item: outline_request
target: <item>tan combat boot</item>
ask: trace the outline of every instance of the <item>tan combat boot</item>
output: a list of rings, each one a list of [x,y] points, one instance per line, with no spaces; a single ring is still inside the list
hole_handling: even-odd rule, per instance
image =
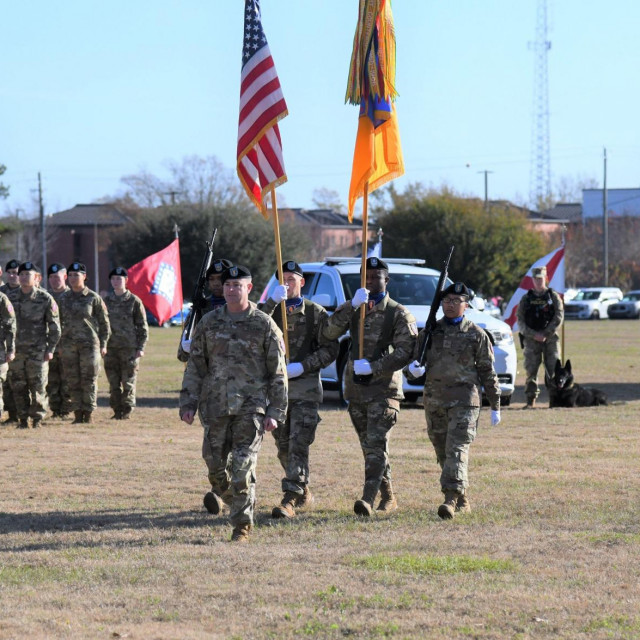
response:
[[[460,494],[454,491],[448,490],[445,493],[445,499],[443,503],[439,506],[438,510],[438,514],[440,518],[445,519],[451,519],[454,517],[458,501]]]
[[[213,491],[208,491],[205,495],[203,499],[203,503],[208,512],[214,515],[216,515],[221,512],[223,503],[221,498]]]
[[[378,511],[384,511],[388,512],[396,510],[398,507],[396,498],[394,494],[392,485],[390,481],[383,479],[381,484],[380,491],[381,499],[377,508]]]
[[[471,512],[470,502],[466,494],[460,494],[457,499],[456,512]]]
[[[272,509],[272,518],[278,519],[287,518],[293,518],[295,515],[295,504],[298,498],[298,494],[290,491],[286,491],[280,505]]]
[[[121,416],[120,419],[123,420],[129,420],[131,417],[132,409],[130,408],[126,408],[121,412]]]
[[[234,527],[231,537],[231,542],[248,542],[250,533],[252,529],[252,524],[241,524]]]
[[[525,406],[523,406],[523,409],[531,409],[535,408],[536,401],[535,397],[528,397]]]
[[[354,513],[360,516],[365,517],[370,517],[372,512],[372,504],[368,502],[363,498],[358,500],[354,503]]]
[[[71,424],[79,424],[84,422],[83,413],[82,411],[74,411],[74,419]]]
[[[93,422],[92,417],[92,412],[90,411],[84,411],[82,412],[83,418],[83,423],[90,424],[94,423]]]
[[[309,507],[314,501],[314,497],[310,491],[308,485],[304,485],[304,493],[301,495],[297,494],[296,497],[295,507],[301,509]]]

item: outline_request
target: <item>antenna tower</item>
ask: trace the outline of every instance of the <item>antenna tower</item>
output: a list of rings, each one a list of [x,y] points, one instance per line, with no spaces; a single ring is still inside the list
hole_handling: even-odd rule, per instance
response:
[[[549,138],[549,107],[548,84],[548,67],[547,56],[552,43],[547,39],[547,0],[537,0],[536,29],[536,36],[535,41],[529,43],[529,48],[533,50],[535,58],[534,67],[533,112],[530,174],[530,198],[532,205],[538,207],[548,199],[551,193],[550,145]]]

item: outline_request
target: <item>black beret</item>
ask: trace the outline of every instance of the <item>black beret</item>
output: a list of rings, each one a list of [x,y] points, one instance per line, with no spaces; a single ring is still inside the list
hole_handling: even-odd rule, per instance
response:
[[[283,263],[283,272],[288,272],[296,274],[302,277],[304,275],[302,270],[299,264],[294,261],[288,261]],[[276,270],[275,275],[277,279],[278,273]]]
[[[366,268],[369,269],[384,270],[389,271],[388,265],[380,258],[376,257],[369,257],[366,261]]]
[[[442,293],[443,298],[449,294],[465,296],[469,299],[473,298],[473,293],[464,283],[460,282],[456,282],[447,287]]]
[[[126,269],[122,267],[114,267],[109,274],[109,279],[113,276],[121,276],[128,277],[128,274]]]
[[[226,259],[216,259],[210,265],[206,272],[206,278],[208,278],[212,275],[220,275],[227,269],[232,266],[232,262]]]
[[[86,268],[84,264],[79,262],[73,262],[67,269],[68,272],[79,272],[87,274],[86,273]]]
[[[24,271],[33,271],[37,273],[42,273],[37,265],[30,261],[27,261],[19,265],[18,269],[18,273],[20,273]]]
[[[221,279],[223,283],[230,279],[236,280],[237,279],[252,278],[251,274],[248,268],[241,265],[232,265],[222,273]]]
[[[55,274],[61,271],[66,271],[66,267],[63,265],[59,263],[53,263],[51,264],[50,264],[47,271],[47,275],[50,275]]]
[[[6,270],[19,268],[20,264],[16,259],[13,259],[6,263],[5,270]]]

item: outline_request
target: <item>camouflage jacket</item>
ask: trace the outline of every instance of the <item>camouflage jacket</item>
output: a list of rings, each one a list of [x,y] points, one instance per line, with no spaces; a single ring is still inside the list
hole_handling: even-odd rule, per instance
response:
[[[564,319],[564,308],[562,299],[558,293],[552,289],[548,288],[543,291],[545,292],[538,293],[531,290],[531,298],[528,293],[522,297],[518,305],[517,313],[518,331],[526,338],[533,338],[537,333],[541,333],[545,338],[558,337],[558,330]],[[527,312],[532,303],[538,303],[541,305],[546,305],[549,294],[551,296],[553,311],[553,317],[544,329],[540,331],[530,328],[526,323],[526,318]]]
[[[6,283],[0,286],[0,292],[6,294],[4,295],[10,296],[13,292],[13,294],[17,293],[20,289],[20,286],[15,287],[13,288],[9,287],[8,283]]]
[[[61,348],[66,344],[83,343],[102,349],[106,347],[110,334],[110,327],[108,314],[105,304],[100,296],[86,287],[81,291],[77,293],[71,289],[60,296],[60,301],[62,332]]]
[[[366,402],[383,398],[403,400],[402,383],[402,368],[411,361],[418,333],[415,319],[407,309],[398,303],[394,308],[391,329],[387,341],[383,333],[390,298],[387,294],[377,305],[367,311],[365,316],[363,357],[370,362],[373,375],[368,385],[355,384],[353,380],[353,364],[354,356],[352,347],[345,371],[345,399],[354,402]],[[346,301],[328,319],[324,333],[326,339],[335,339],[350,329],[352,338],[357,337],[360,320],[360,309],[354,310],[350,301]]]
[[[257,309],[255,303],[250,303],[249,310],[241,314],[230,314],[226,305],[203,316],[195,330],[191,345],[190,355],[184,375],[180,399],[180,415],[189,410],[198,410],[202,421],[206,426],[220,416],[256,413],[265,414],[279,422],[284,422],[287,406],[287,384],[284,346],[281,332],[271,318]]]
[[[30,293],[26,294],[19,288],[11,293],[10,300],[14,308],[17,325],[16,352],[32,354],[43,354],[47,352],[53,352],[60,338],[61,333],[58,306],[52,296],[44,290],[34,286]]]
[[[143,351],[148,339],[148,326],[144,306],[141,300],[127,289],[122,295],[118,296],[112,291],[105,298],[105,304],[108,311],[111,334],[107,346],[108,350],[113,349],[128,349],[132,351]]]
[[[298,377],[290,379],[288,395],[289,400],[316,402],[321,403],[323,391],[320,376],[320,370],[335,360],[339,351],[339,345],[337,340],[329,340],[323,336],[323,330],[329,315],[323,307],[311,301],[304,300],[299,307],[287,311],[287,330],[289,350],[289,361],[301,363],[305,372]],[[272,317],[282,331],[281,306],[270,299],[262,306],[262,311]],[[311,320],[311,327],[306,323]]]
[[[6,354],[15,352],[16,346],[16,334],[17,328],[15,311],[12,303],[4,293],[0,293],[0,364],[6,363]]]
[[[464,316],[462,321],[456,325],[448,324],[443,317],[438,321],[432,335],[431,348],[427,351],[426,376],[424,391],[424,401],[426,407],[481,406],[481,384],[493,409],[498,409],[500,405],[500,389],[497,376],[495,372],[493,350],[486,332]],[[418,359],[424,333],[422,329],[416,348],[414,359]]]

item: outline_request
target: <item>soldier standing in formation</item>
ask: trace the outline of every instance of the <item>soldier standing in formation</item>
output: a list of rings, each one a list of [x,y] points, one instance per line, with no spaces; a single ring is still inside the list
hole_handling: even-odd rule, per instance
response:
[[[9,366],[9,377],[17,412],[20,428],[28,428],[28,417],[32,418],[32,428],[37,428],[45,417],[48,406],[46,391],[49,361],[53,358],[53,353],[60,338],[60,328],[58,307],[54,299],[45,291],[37,286],[39,269],[31,262],[24,262],[19,267],[20,290],[12,294],[11,300],[15,309],[17,325],[16,356]]]
[[[532,270],[533,287],[520,301],[517,312],[518,330],[523,338],[523,350],[526,379],[525,387],[526,403],[524,409],[533,408],[540,392],[537,381],[538,369],[544,360],[545,380],[553,378],[556,363],[561,357],[558,331],[564,316],[563,302],[559,294],[547,286],[546,277],[546,267],[537,267]]]
[[[285,419],[287,406],[287,384],[284,348],[282,334],[273,321],[248,300],[252,285],[249,269],[236,265],[226,270],[222,276],[226,305],[205,315],[196,328],[190,348],[190,356],[184,375],[180,401],[180,418],[188,424],[192,424],[197,410],[211,446],[213,464],[226,468],[225,452],[230,440],[232,453],[232,475],[213,488],[220,511],[222,504],[221,497],[231,484],[233,492],[230,519],[233,526],[232,541],[247,541],[253,525],[257,457],[265,431],[273,431]],[[213,479],[218,482],[219,474]]]
[[[145,310],[141,300],[127,289],[128,272],[122,267],[116,267],[110,272],[109,277],[113,290],[105,298],[111,330],[104,362],[105,371],[110,387],[110,405],[114,412],[112,419],[123,420],[129,419],[136,403],[136,382],[140,358],[144,356],[144,350],[148,337],[148,328]]]
[[[110,333],[108,313],[101,297],[86,286],[86,267],[83,263],[73,262],[67,269],[69,282],[71,290],[62,295],[60,299],[62,326],[61,355],[65,374],[68,381],[72,408],[74,412],[74,424],[92,422],[92,414],[97,405],[97,380],[101,359],[107,352],[107,344]]]
[[[0,291],[11,298],[11,293],[17,293],[20,288],[18,276],[19,261],[12,259],[5,264],[5,275],[6,283],[0,286]],[[8,416],[3,424],[15,423],[18,421],[16,408],[8,378],[3,382],[3,398],[4,406],[8,413]]]
[[[313,500],[309,487],[309,449],[315,438],[316,429],[320,419],[318,412],[323,392],[319,371],[336,359],[339,349],[337,340],[329,340],[323,336],[323,330],[329,315],[323,307],[301,297],[301,291],[305,282],[302,268],[294,261],[286,261],[283,266],[284,284],[276,287],[271,297],[261,309],[273,318],[282,331],[281,301],[286,300],[286,313],[290,362],[287,366],[288,388],[288,407],[285,423],[273,432],[278,451],[278,457],[285,473],[282,483],[283,498],[280,505],[273,509],[272,518],[289,518],[295,516],[295,508],[306,508]]]
[[[470,291],[462,282],[456,282],[443,291],[442,305],[444,317],[440,319],[431,335],[431,345],[427,352],[424,400],[428,436],[434,447],[438,463],[442,470],[440,479],[441,489],[445,496],[444,502],[438,507],[438,515],[443,519],[452,519],[457,511],[471,511],[467,494],[468,486],[468,461],[470,445],[475,438],[482,400],[481,384],[491,405],[491,424],[495,427],[500,421],[500,388],[493,364],[494,360],[492,347],[486,332],[463,315],[470,298]],[[410,377],[418,378],[425,374],[425,368],[415,359],[408,367]],[[420,352],[425,335],[423,330],[416,346],[416,358]]]
[[[389,279],[387,264],[379,258],[371,257],[366,260],[366,289],[357,289],[352,299],[340,306],[328,320],[324,335],[332,341],[350,329],[352,343],[349,359],[344,373],[346,384],[345,397],[349,402],[348,411],[360,441],[365,460],[365,479],[362,497],[354,503],[354,513],[366,517],[370,516],[378,491],[382,496],[377,510],[390,511],[397,508],[397,500],[393,490],[389,457],[389,442],[391,431],[397,420],[403,395],[401,369],[411,361],[418,332],[415,320],[407,309],[390,298],[385,290]],[[360,319],[359,306],[367,304],[364,328],[364,357],[359,359],[358,339]],[[354,380],[354,373],[358,378],[358,382]]]
[[[49,407],[52,412],[52,417],[64,419],[68,416],[70,409],[70,400],[67,382],[62,369],[62,361],[58,347],[55,349],[53,358],[49,363],[49,369],[47,389],[47,393],[49,400]],[[69,290],[67,283],[67,272],[65,266],[59,263],[52,263],[47,270],[48,275],[49,293],[60,307],[60,296]]]
[[[0,292],[0,417],[4,409],[3,398],[3,388],[8,375],[9,363],[14,360],[15,356],[16,326],[16,321],[15,312],[12,303],[4,293]]]

